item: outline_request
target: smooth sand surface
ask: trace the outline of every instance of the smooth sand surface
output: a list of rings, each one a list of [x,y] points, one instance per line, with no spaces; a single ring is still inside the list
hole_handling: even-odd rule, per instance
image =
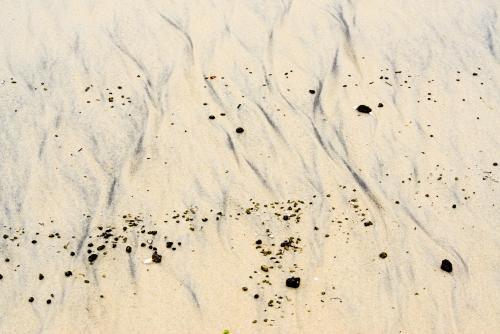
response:
[[[0,2],[0,273],[0,333],[232,333],[500,333],[500,166],[500,69],[499,0],[400,1],[352,0],[211,0],[146,1],[142,0],[20,0]],[[440,268],[445,258],[453,265],[451,273]],[[356,112],[358,105],[371,107],[371,113]]]

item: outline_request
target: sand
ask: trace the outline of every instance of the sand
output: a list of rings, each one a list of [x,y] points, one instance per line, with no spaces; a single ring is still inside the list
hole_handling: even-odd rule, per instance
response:
[[[0,333],[436,333],[500,333],[499,125],[500,36],[499,1],[286,0],[278,1],[108,1],[3,0],[0,13],[0,251]]]

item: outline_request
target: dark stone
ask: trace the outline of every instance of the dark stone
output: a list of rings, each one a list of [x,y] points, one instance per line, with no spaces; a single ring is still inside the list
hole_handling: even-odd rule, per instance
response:
[[[90,262],[94,262],[98,257],[98,255],[96,254],[91,254],[88,258],[88,259]]]
[[[364,222],[364,226],[367,227],[372,225],[374,224],[370,221],[366,222]]]
[[[453,269],[452,264],[448,259],[444,259],[443,261],[442,259],[441,268],[440,266],[441,270],[442,270],[446,272],[451,273]]]
[[[127,253],[131,253],[132,251],[132,250],[131,246],[126,246],[126,251]]]
[[[52,301],[49,299],[45,302],[48,304],[51,304]]]
[[[1,273],[0,276],[0,280],[3,279],[3,275]]]
[[[171,248],[173,246],[173,242],[170,241],[166,243],[166,247],[169,248]]]
[[[152,261],[155,263],[160,263],[162,259],[162,256],[156,252],[155,251],[152,255]]]
[[[99,251],[103,251],[101,250],[105,249],[105,245],[101,245],[97,247],[98,252]]]
[[[284,215],[283,218],[283,220],[287,221],[288,219],[289,221],[289,216],[288,215]]]
[[[286,279],[286,286],[292,288],[298,288],[300,285],[300,278],[298,277],[291,277]]]
[[[72,272],[70,271],[66,271],[65,274],[66,277],[68,277],[72,276]]]
[[[44,275],[40,273],[39,276],[39,280],[43,280],[44,279]]]
[[[239,128],[236,128],[236,133],[243,133],[244,131],[245,130],[241,127],[237,127]]]
[[[387,258],[387,256],[388,256],[386,252],[381,252],[379,255],[379,257],[383,259]]]
[[[369,113],[373,110],[371,108],[365,105],[360,105],[355,109],[359,112],[364,113]]]
[[[211,120],[215,119],[215,116],[214,115],[210,115],[209,118],[209,119],[213,119]]]
[[[258,239],[258,241],[257,239],[255,243],[258,245],[261,245],[262,244],[262,240]]]
[[[309,90],[310,95],[311,94],[315,94],[315,90]]]
[[[382,108],[384,105],[381,103],[379,103],[378,106],[378,108]]]
[[[34,301],[34,297],[31,297],[27,300],[31,303]]]

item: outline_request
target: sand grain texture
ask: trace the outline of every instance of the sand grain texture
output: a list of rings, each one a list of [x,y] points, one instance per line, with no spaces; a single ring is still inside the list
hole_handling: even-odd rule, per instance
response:
[[[499,132],[500,29],[498,1],[374,1],[370,0],[300,1],[55,1],[2,1],[0,15],[0,285],[0,333],[221,333],[226,329],[233,333],[500,333]],[[448,272],[440,268],[445,258],[453,265]],[[360,104],[372,108],[370,113],[356,111]]]

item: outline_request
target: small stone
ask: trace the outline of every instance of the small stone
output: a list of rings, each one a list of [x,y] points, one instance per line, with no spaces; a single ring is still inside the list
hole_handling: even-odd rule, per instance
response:
[[[258,245],[261,245],[262,244],[262,240],[258,239],[258,241],[257,239],[255,243]]]
[[[378,108],[382,108],[384,105],[382,103],[378,103]]]
[[[441,270],[442,270],[446,272],[451,273],[453,269],[452,267],[452,263],[447,259],[443,259],[445,260],[442,260],[441,267],[440,266]]]
[[[48,304],[51,304],[52,301],[49,299],[45,302]]]
[[[309,90],[310,95],[311,94],[315,94],[315,90]]]
[[[367,227],[372,225],[374,224],[370,221],[366,222],[364,222],[364,226]]]
[[[68,277],[72,276],[72,272],[70,271],[66,271],[65,274],[66,277]]]
[[[268,272],[269,270],[268,266],[264,265],[261,265],[261,270],[265,272]]]
[[[168,248],[172,248],[173,244],[174,243],[170,241],[166,243],[166,247]]]
[[[39,280],[43,280],[44,279],[44,275],[40,273],[39,276]]]
[[[155,263],[160,263],[162,259],[162,256],[156,252],[155,251],[152,255],[152,261]]]
[[[369,113],[373,110],[371,108],[365,105],[360,105],[355,109],[359,112],[364,113]]]
[[[132,250],[131,246],[126,246],[126,251],[127,253],[131,253],[132,251]]]
[[[91,254],[88,258],[89,262],[93,263],[98,257],[98,255],[96,254]]]
[[[497,167],[495,166],[498,166],[498,164],[499,163],[495,162],[494,161],[493,166]]]
[[[292,288],[298,288],[300,285],[300,278],[298,277],[291,277],[286,279],[286,286]]]
[[[3,279],[3,275],[1,273],[0,276],[0,280]]]
[[[381,252],[379,255],[379,257],[383,259],[387,258],[387,256],[388,256],[386,252]]]
[[[241,127],[237,127],[239,128],[236,128],[236,133],[243,133],[244,131],[245,130]]]
[[[210,115],[209,118],[210,119],[212,120],[216,118],[215,117],[214,115]]]
[[[31,303],[34,301],[34,297],[31,297],[27,300]]]

